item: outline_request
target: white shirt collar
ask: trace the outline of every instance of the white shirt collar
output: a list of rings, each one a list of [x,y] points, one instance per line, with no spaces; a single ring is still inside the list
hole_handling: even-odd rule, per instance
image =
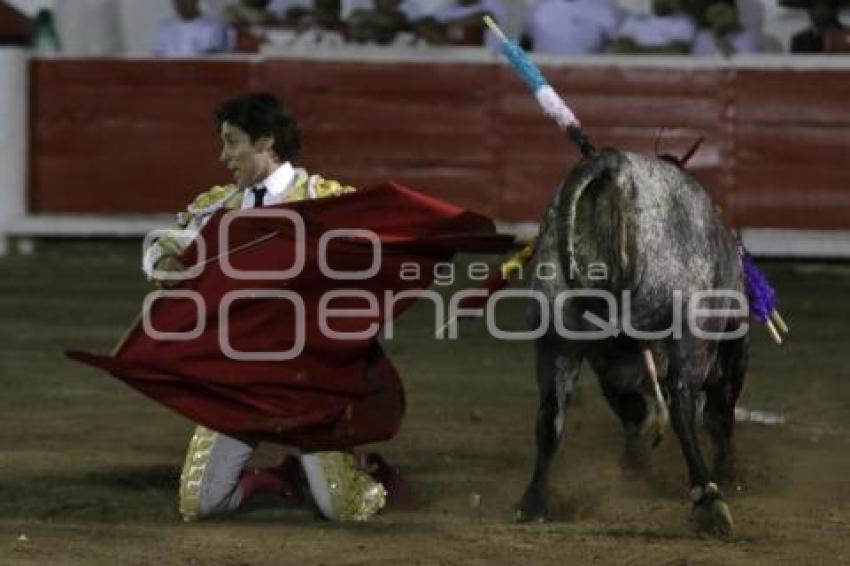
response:
[[[281,165],[265,179],[253,186],[255,187],[264,186],[272,196],[280,196],[292,186],[294,185],[296,175],[295,170],[290,162],[286,161]]]

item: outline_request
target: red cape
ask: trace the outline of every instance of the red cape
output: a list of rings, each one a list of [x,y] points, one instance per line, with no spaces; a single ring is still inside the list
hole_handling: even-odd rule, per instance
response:
[[[277,218],[250,218],[240,211],[230,228],[227,249],[223,250],[217,234],[226,212],[217,212],[200,233],[207,247],[201,275],[182,283],[177,289],[199,293],[207,312],[200,320],[197,304],[182,298],[159,298],[150,309],[150,326],[160,332],[186,333],[200,325],[200,335],[190,340],[153,339],[139,322],[113,356],[101,356],[83,352],[68,352],[71,358],[107,371],[142,393],[198,423],[240,438],[270,441],[310,450],[338,449],[392,438],[399,428],[404,411],[404,394],[398,375],[373,334],[356,339],[329,337],[320,329],[319,300],[333,289],[369,292],[378,308],[369,313],[367,300],[352,296],[334,299],[328,306],[343,313],[324,317],[330,330],[349,333],[375,328],[409,307],[414,298],[399,300],[386,309],[387,294],[426,288],[432,281],[434,263],[450,260],[455,252],[502,253],[510,246],[513,238],[496,235],[491,220],[393,183],[336,198],[304,201],[263,210],[285,209],[297,211],[305,223],[304,268],[288,279],[272,278],[256,280],[233,279],[223,272],[222,255],[238,270],[285,270],[295,264],[297,233],[291,221]],[[319,266],[319,239],[326,231],[352,228],[371,231],[380,243],[381,255],[374,254],[374,244],[359,236],[331,239],[324,256],[332,269],[347,272],[367,270],[380,259],[376,274],[360,281],[342,281],[322,273]],[[302,317],[291,300],[248,297],[231,302],[226,333],[219,310],[228,292],[265,290],[292,291],[304,302]],[[295,352],[303,338],[302,352],[289,361],[248,361],[231,359],[221,350],[220,333],[237,352]],[[185,266],[198,263],[198,245],[192,244],[183,256]],[[417,266],[421,278],[411,279],[411,266]]]

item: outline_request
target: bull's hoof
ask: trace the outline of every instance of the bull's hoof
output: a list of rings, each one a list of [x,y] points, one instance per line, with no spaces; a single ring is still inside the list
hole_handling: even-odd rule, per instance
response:
[[[514,518],[516,523],[526,523],[533,522],[542,523],[548,520],[548,507],[543,497],[539,495],[529,491],[524,496],[516,508]]]
[[[524,509],[520,506],[518,506],[515,511],[514,521],[518,523],[545,523],[548,519],[548,512],[544,511],[536,511]]]
[[[729,538],[733,536],[734,525],[730,510],[726,502],[719,498],[715,498],[699,504],[694,507],[693,515],[698,533],[707,534],[724,538]]]

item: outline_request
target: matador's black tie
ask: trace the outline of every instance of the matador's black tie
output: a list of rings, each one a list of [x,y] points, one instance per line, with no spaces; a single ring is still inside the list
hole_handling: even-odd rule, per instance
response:
[[[254,199],[253,208],[262,207],[263,203],[264,197],[267,191],[267,188],[263,186],[259,186],[251,189]]]

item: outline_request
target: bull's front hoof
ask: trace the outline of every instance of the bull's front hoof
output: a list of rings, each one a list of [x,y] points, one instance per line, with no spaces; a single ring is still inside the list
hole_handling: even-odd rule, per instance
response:
[[[693,515],[698,532],[724,538],[729,538],[733,536],[734,525],[731,513],[729,507],[726,502],[719,498],[715,498],[695,506],[693,511]]]
[[[530,492],[526,492],[521,501],[517,506],[515,512],[515,521],[519,523],[524,523],[533,522],[542,523],[548,520],[548,507],[543,497]]]

